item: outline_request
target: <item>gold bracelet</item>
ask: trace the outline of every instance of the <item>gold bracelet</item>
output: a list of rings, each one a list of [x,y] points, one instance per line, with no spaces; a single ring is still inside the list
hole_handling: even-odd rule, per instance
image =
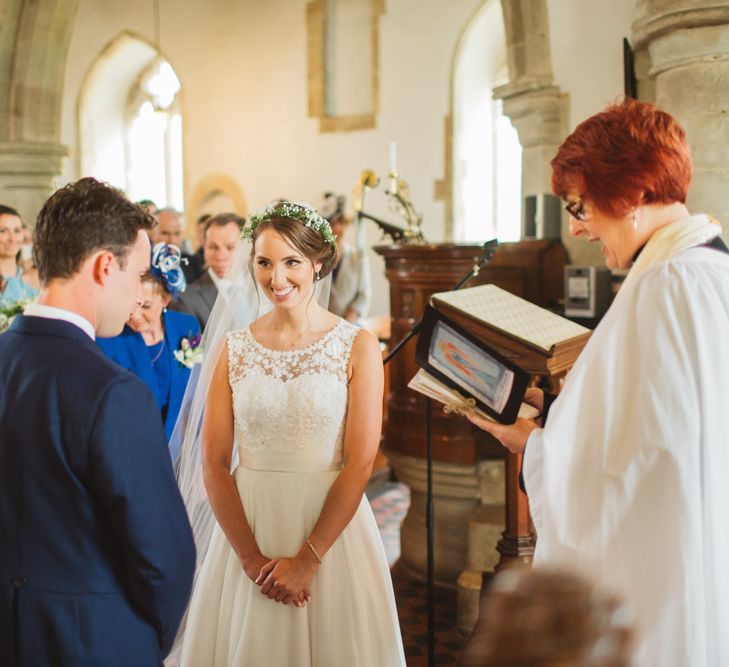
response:
[[[312,544],[308,538],[307,537],[306,542],[308,546],[318,563],[321,564],[322,560],[315,548]]]

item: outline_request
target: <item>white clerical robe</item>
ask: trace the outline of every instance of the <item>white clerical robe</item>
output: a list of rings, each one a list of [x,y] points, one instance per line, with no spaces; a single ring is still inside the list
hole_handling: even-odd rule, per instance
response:
[[[729,664],[729,341],[729,255],[714,249],[679,247],[657,256],[650,251],[638,275],[629,275],[611,307],[573,367],[543,429],[534,430],[525,449],[524,475],[533,519],[538,535],[534,566],[561,566],[582,571],[623,596],[635,610],[637,631],[636,664],[642,667],[716,667]],[[688,221],[706,223],[706,217],[695,216]]]

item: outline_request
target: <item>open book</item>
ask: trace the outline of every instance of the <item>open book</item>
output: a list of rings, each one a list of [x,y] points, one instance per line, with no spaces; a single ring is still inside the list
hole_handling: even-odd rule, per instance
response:
[[[489,420],[496,421],[492,416],[479,408],[474,398],[463,394],[441,382],[431,375],[425,369],[420,369],[416,375],[409,382],[408,387],[426,396],[443,404],[445,413],[455,413],[466,416],[471,410],[481,417]],[[517,416],[521,418],[536,418],[540,413],[534,406],[521,402]]]
[[[483,323],[491,329],[544,353],[553,354],[556,348],[577,341],[585,341],[591,333],[589,329],[527,301],[493,284],[434,294],[431,301],[435,304],[448,306],[465,314],[475,321]]]
[[[501,423],[513,423],[520,414],[523,397],[530,380],[530,375],[499,352],[433,307],[428,305],[423,318],[415,358],[421,370],[408,386],[444,403],[448,412],[467,413],[470,409]]]

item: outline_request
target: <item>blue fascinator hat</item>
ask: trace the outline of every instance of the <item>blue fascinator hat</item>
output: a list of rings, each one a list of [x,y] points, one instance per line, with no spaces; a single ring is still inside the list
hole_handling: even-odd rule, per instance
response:
[[[150,272],[153,277],[162,281],[174,300],[179,294],[185,291],[187,284],[181,266],[182,262],[188,262],[182,256],[180,249],[176,246],[161,242],[154,245],[151,251]]]

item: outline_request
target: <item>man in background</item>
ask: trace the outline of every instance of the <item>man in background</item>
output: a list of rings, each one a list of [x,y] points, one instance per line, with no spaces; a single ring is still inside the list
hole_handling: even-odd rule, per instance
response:
[[[178,300],[169,305],[174,309],[196,316],[203,330],[205,328],[214,304],[220,290],[224,291],[230,288],[229,282],[225,277],[239,243],[241,232],[246,220],[233,213],[223,213],[208,219],[205,224],[204,235],[204,258],[207,269],[197,281],[191,284]]]
[[[207,267],[205,264],[204,253],[204,247],[205,225],[208,220],[213,217],[212,214],[206,213],[200,216],[199,216],[196,222],[196,233],[198,245],[198,249],[195,251],[194,256],[198,264],[202,268],[203,272]]]

